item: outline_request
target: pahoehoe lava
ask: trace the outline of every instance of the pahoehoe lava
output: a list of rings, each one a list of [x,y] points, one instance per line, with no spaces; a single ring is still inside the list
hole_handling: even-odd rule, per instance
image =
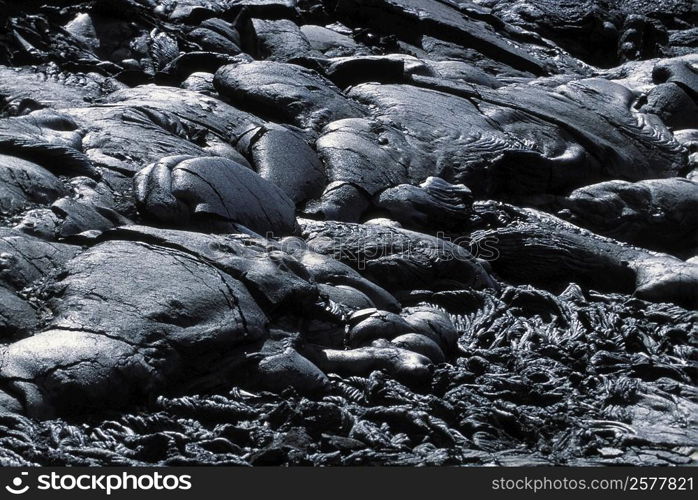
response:
[[[698,458],[698,13],[692,0],[0,0],[0,465],[611,465],[695,465]]]

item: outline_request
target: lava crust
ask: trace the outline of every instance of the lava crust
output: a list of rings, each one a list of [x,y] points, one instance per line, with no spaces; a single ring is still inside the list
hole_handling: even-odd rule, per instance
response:
[[[696,465],[698,452],[698,14],[687,0],[29,0],[0,4],[0,465]]]

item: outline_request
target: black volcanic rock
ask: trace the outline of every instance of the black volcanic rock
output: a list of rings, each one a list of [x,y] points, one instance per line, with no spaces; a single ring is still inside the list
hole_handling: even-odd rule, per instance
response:
[[[234,105],[244,109],[254,109],[265,116],[302,127],[318,129],[332,120],[359,116],[362,114],[360,106],[341,95],[340,90],[312,70],[291,64],[272,62],[259,62],[255,61],[247,64],[228,66],[219,69],[214,80],[217,90]]]
[[[694,252],[698,245],[698,211],[698,184],[682,178],[656,179],[631,183],[623,181],[612,181],[588,186],[573,191],[564,202],[563,214],[569,220],[580,226],[590,229],[597,233],[656,250],[666,249],[675,252]]]
[[[187,225],[191,216],[206,217],[241,224],[258,233],[274,233],[281,235],[292,233],[295,227],[294,204],[281,190],[246,167],[228,159],[217,157],[172,156],[164,158],[140,171],[134,178],[134,188],[139,209],[143,215],[159,222],[176,226]]]
[[[674,257],[623,244],[611,239],[595,235],[547,214],[530,209],[516,211],[513,220],[506,225],[474,233],[473,238],[480,240],[491,239],[497,258],[492,262],[494,270],[506,279],[519,283],[529,283],[559,292],[569,280],[607,292],[632,293],[647,300],[662,302],[674,302],[690,308],[698,302],[698,266]],[[501,210],[500,208],[485,205],[481,208],[484,212]],[[526,262],[526,266],[519,265],[522,259]],[[502,207],[503,213],[510,210],[506,207]]]
[[[698,16],[689,0],[228,0],[0,0],[0,466],[363,465],[694,465],[698,431],[695,366],[698,298]]]
[[[545,72],[543,65],[536,57],[502,39],[491,26],[459,10],[457,5],[451,5],[433,0],[343,0],[338,2],[335,10],[338,14],[346,16],[356,22],[365,23],[374,28],[396,34],[409,40],[421,33],[439,37],[452,42],[472,47],[483,54],[502,61],[516,68],[540,74]]]
[[[284,62],[296,59],[321,56],[313,50],[310,43],[297,25],[292,21],[285,19],[278,20],[252,19],[248,28],[250,40],[250,48],[249,52],[257,57],[270,60]]]
[[[297,204],[312,198],[317,198],[322,192],[327,182],[325,168],[315,152],[305,141],[302,136],[280,126],[262,126],[246,132],[238,142],[237,147],[250,159],[255,169],[263,179],[270,181],[282,190]]]
[[[284,251],[284,245],[280,246],[271,241],[242,234],[220,235],[203,234],[188,231],[161,229],[145,226],[130,225],[111,231],[104,235],[104,239],[117,240],[125,239],[151,243],[185,252],[214,266],[244,283],[257,302],[268,308],[274,308],[285,303],[299,305],[314,301],[317,297],[317,288],[311,280],[312,272],[290,253]]]
[[[418,288],[437,289],[456,289],[465,287],[479,289],[496,287],[496,283],[488,273],[467,250],[457,245],[435,237],[411,231],[380,226],[333,222],[316,222],[304,220],[300,222],[309,248],[319,253],[330,255],[358,270],[366,277],[390,290],[400,290]]]
[[[65,192],[65,187],[60,183],[59,179],[50,172],[39,165],[13,156],[0,155],[0,210],[6,213],[14,212],[25,207],[29,202],[38,203],[49,203]]]
[[[360,118],[334,121],[326,127],[316,144],[318,152],[325,164],[330,181],[353,184],[369,194],[373,195],[386,188],[425,177],[429,174],[429,159],[415,149],[401,131],[389,125],[385,125],[378,121]]]
[[[105,242],[75,258],[66,266],[66,275],[56,284],[58,293],[54,307],[55,316],[48,330],[8,346],[0,370],[0,378],[13,380],[14,393],[22,393],[25,410],[30,415],[47,417],[59,412],[87,410],[103,406],[118,406],[133,398],[165,386],[168,380],[186,382],[188,370],[197,371],[223,357],[236,346],[262,338],[266,331],[266,318],[241,283],[214,268],[178,251],[135,242]]]
[[[444,229],[456,229],[464,224],[468,218],[473,195],[468,188],[463,185],[453,185],[437,177],[430,177],[418,186],[403,184],[383,191],[377,196],[376,205],[381,208],[387,210],[391,218],[407,226],[427,229],[437,227]]]

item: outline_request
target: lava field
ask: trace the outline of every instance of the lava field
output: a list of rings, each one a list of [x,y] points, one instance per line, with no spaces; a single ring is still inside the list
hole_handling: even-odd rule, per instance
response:
[[[362,465],[697,465],[698,451],[698,12],[692,0],[0,0],[0,465],[268,465],[350,466]]]

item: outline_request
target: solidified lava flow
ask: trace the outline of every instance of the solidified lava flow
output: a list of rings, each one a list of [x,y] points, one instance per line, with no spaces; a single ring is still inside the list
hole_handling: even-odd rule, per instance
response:
[[[0,465],[611,465],[696,465],[698,453],[698,12],[689,0],[0,0]]]

